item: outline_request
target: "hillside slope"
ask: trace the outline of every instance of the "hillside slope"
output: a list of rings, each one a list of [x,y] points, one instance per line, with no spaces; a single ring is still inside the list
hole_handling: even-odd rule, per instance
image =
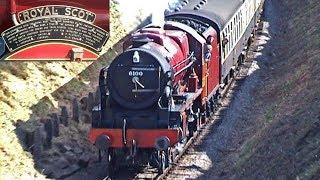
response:
[[[251,138],[246,141],[242,147],[237,165],[234,170],[237,175],[241,177],[262,177],[260,176],[275,178],[284,177],[308,179],[310,178],[319,179],[320,175],[320,65],[320,61],[319,57],[320,53],[320,5],[317,0],[299,1],[286,0],[278,2],[273,1],[273,6],[277,6],[282,18],[278,21],[280,30],[273,34],[274,52],[275,57],[265,64],[269,73],[261,80],[265,84],[256,90],[257,103],[254,108],[257,113],[251,118],[255,119],[257,124],[256,131],[251,134]]]

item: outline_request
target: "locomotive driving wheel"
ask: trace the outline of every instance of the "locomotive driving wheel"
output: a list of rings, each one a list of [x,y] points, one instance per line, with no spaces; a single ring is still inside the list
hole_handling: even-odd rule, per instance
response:
[[[152,166],[158,170],[158,174],[162,174],[169,165],[169,163],[173,161],[172,153],[168,153],[170,152],[169,148],[166,150],[157,150],[153,152],[152,153],[150,157],[150,162],[149,162],[151,166]]]
[[[106,177],[112,177],[115,172],[117,168],[116,156],[114,150],[110,148],[107,150],[103,151],[99,150],[99,160],[106,163]]]
[[[165,151],[158,151],[158,173],[161,174],[162,174],[169,165],[169,155],[168,150],[163,150]]]
[[[197,111],[190,109],[191,111],[190,115],[188,115],[188,139],[192,138],[194,134],[197,130],[198,128],[199,130],[200,116],[200,111],[198,108]]]

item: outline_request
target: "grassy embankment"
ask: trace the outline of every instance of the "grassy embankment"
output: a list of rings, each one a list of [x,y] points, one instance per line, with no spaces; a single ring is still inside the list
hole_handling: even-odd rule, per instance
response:
[[[302,179],[320,179],[320,71],[320,61],[319,57],[320,53],[320,3],[316,0],[300,1],[285,0],[281,2],[286,9],[283,15],[282,22],[285,24],[280,35],[273,40],[279,41],[277,44],[276,57],[269,62],[269,75],[263,79],[265,83],[264,87],[256,91],[257,95],[257,103],[254,108],[259,112],[255,115],[257,130],[253,133],[251,138],[245,142],[241,149],[239,158],[234,169],[235,173],[240,177],[268,177],[272,178],[287,177]]]

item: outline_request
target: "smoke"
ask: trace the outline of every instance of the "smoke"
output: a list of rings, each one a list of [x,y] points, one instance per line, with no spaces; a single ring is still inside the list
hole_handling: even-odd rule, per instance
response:
[[[151,23],[151,24],[156,25],[162,27],[163,27],[164,23],[164,18],[165,12],[172,11],[177,5],[179,3],[178,0],[158,0],[154,1],[152,1],[157,3],[153,6],[152,5]]]
[[[138,25],[140,21],[145,19],[149,16],[151,15],[151,20],[153,25],[162,26],[163,26],[164,22],[164,13],[170,11],[171,11],[179,4],[179,0],[116,0],[119,5],[119,10],[121,14],[121,20],[124,25]]]

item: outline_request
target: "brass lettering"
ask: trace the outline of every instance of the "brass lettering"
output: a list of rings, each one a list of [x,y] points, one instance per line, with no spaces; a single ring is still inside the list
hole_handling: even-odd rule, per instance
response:
[[[57,14],[59,13],[55,12],[55,8],[53,7],[52,7],[52,15],[59,15]]]
[[[78,14],[78,17],[82,19],[85,17],[85,12],[82,10],[80,10]]]
[[[31,9],[33,10],[30,10],[30,17],[33,18],[37,17],[37,11],[35,9]]]
[[[71,9],[72,8],[68,7],[67,6],[65,15],[70,16],[71,14]]]
[[[85,12],[86,14],[85,20],[88,21],[89,17],[89,12]]]
[[[85,20],[90,21],[89,17],[92,18],[92,21],[93,19],[92,16],[94,15],[90,12],[86,12],[86,16]]]
[[[77,9],[73,9],[72,12],[72,16],[75,17],[77,16],[76,12],[79,11]]]
[[[42,13],[44,9],[43,7],[35,9],[38,11],[40,16],[42,16]]]
[[[24,11],[23,14],[23,19],[25,20],[29,20],[30,19],[28,11]]]
[[[89,11],[79,8],[72,7],[54,6],[42,6],[44,7],[39,7],[23,11],[18,14],[19,18],[19,21],[25,21],[44,16],[50,16],[54,15],[63,16],[71,16],[77,18],[82,19],[86,21],[93,22],[95,17],[95,14]]]
[[[43,16],[50,16],[51,14],[50,9],[47,7],[46,6]]]

